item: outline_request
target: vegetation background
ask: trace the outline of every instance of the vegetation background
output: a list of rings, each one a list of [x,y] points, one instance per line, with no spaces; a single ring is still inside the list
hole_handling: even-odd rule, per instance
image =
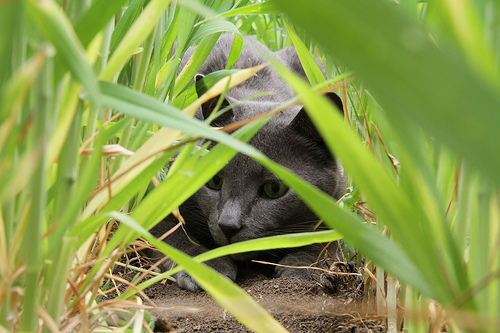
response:
[[[389,331],[430,332],[450,331],[495,332],[500,328],[500,148],[500,6],[496,0],[431,1],[401,0],[315,1],[125,0],[1,0],[0,9],[0,332],[110,331],[117,329],[137,332],[150,330],[151,318],[132,288],[115,300],[100,302],[101,293],[109,287],[110,268],[133,241],[141,235],[184,267],[229,312],[255,332],[279,332],[285,330],[239,288],[199,262],[233,252],[331,241],[340,237],[377,265],[377,278],[382,284]],[[259,68],[236,72],[224,71],[207,81],[208,91],[197,91],[190,81],[222,32],[235,34],[228,71],[240,53],[243,35],[255,35],[273,51],[294,44],[307,71],[311,86],[274,64],[294,89],[335,155],[340,158],[350,178],[348,192],[339,206],[333,200],[244,143],[272,116],[252,122],[228,135],[190,117],[201,103],[254,74]],[[272,170],[297,192],[334,231],[288,236],[228,246],[192,259],[150,236],[148,230],[210,179],[239,150]],[[339,91],[345,102],[345,120],[317,93],[329,87]],[[190,65],[176,77],[179,60],[189,45],[199,45]],[[176,161],[145,198],[150,182],[177,153]],[[320,77],[309,50],[326,63],[330,80]],[[208,152],[196,146],[194,138],[205,137],[221,143]],[[358,201],[364,201],[373,214],[360,213]],[[150,283],[166,278],[171,272],[156,276]],[[397,306],[406,309],[403,317],[397,315]]]

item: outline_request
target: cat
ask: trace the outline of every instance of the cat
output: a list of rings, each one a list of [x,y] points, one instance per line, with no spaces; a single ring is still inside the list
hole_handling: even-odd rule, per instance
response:
[[[296,194],[267,169],[243,154],[237,154],[225,167],[181,206],[179,210],[186,223],[183,231],[180,227],[163,241],[193,257],[216,247],[257,238],[297,232],[313,231],[318,219]],[[342,169],[331,154],[302,106],[296,106],[275,115],[249,142],[274,161],[280,163],[317,187],[337,199],[343,195],[344,185]],[[239,104],[213,121],[210,125],[219,127],[269,111],[294,97],[294,93],[269,65],[258,72],[256,76],[229,90],[225,97],[224,105],[231,104],[260,92],[271,91],[271,95],[262,96]],[[208,261],[207,265],[234,281],[237,274],[236,262],[259,258],[265,258],[286,266],[308,266],[317,261],[322,248],[317,245],[300,248],[274,250],[261,253],[243,253]],[[283,64],[305,78],[305,72],[294,48],[290,47],[273,53],[253,37],[245,37],[241,54],[233,69],[243,69],[267,63],[257,50],[264,50],[275,57]],[[233,37],[229,35],[222,35],[196,75],[196,80],[219,70],[225,69]],[[296,277],[306,279],[311,278],[311,270],[276,266],[273,273],[277,277]],[[180,287],[193,291],[202,289],[186,272],[182,271],[174,275]],[[179,223],[171,214],[150,231],[158,237]],[[195,115],[202,121],[209,116],[217,102],[216,97],[202,106]],[[343,109],[341,98],[336,93],[328,93],[330,98],[339,110]],[[181,70],[195,49],[189,48],[181,63]],[[163,269],[168,270],[174,263],[168,260],[163,263]],[[198,245],[193,244],[185,233]]]

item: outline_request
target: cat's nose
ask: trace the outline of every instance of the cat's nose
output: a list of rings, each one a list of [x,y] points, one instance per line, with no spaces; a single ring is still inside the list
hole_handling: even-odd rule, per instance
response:
[[[239,220],[233,219],[222,219],[218,224],[220,228],[228,240],[230,240],[241,228],[241,224]]]

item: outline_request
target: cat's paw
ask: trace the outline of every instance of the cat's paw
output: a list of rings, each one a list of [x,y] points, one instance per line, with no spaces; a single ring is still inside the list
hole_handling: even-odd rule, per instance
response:
[[[194,292],[202,290],[201,286],[188,274],[184,271],[182,271],[173,275],[176,280],[178,285],[183,289],[189,290]]]
[[[293,253],[286,256],[279,261],[280,266],[276,266],[274,272],[274,277],[291,277],[298,278],[306,280],[310,280],[312,278],[314,270],[308,268],[314,261],[313,257],[309,253],[305,253],[297,252],[298,253]],[[302,267],[300,268],[292,268],[294,267]]]
[[[205,263],[222,275],[228,278],[233,281],[236,279],[237,273],[237,267],[231,259],[227,257],[220,258],[216,258]],[[184,271],[174,274],[174,278],[176,279],[177,283],[181,288],[195,292],[203,289],[189,274]]]
[[[275,269],[274,276],[277,277],[290,277],[297,278],[305,280],[311,280],[313,271],[312,269],[302,268],[296,268],[280,267],[276,267]]]

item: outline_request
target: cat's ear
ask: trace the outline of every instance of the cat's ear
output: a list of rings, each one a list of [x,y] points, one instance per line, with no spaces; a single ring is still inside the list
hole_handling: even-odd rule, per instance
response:
[[[320,144],[323,145],[323,140],[306,111],[305,108],[302,108],[289,125],[292,130],[308,139]]]
[[[320,145],[324,145],[324,141],[306,111],[304,106],[295,117],[292,121],[290,125],[291,129],[300,134],[316,142]],[[329,92],[324,95],[332,101],[339,111],[343,114],[343,104],[341,99],[337,93],[333,92]]]
[[[342,100],[339,95],[335,92],[328,92],[324,95],[329,98],[341,113],[344,114],[344,109]]]
[[[211,126],[218,127],[222,127],[233,122],[234,115],[232,108],[222,114],[211,122]],[[219,96],[213,98],[202,104],[201,108],[202,114],[204,120],[208,119],[213,112],[219,100]],[[222,102],[218,110],[219,111],[229,106],[230,105],[229,101],[225,98]],[[201,74],[197,74],[195,77],[195,81],[197,82],[205,76]]]
[[[222,127],[229,124],[233,122],[234,115],[232,108],[222,114],[216,118],[211,122],[211,126],[218,127]],[[201,106],[203,118],[204,120],[208,119],[214,110],[219,100],[219,97],[215,97],[204,103]],[[227,99],[224,99],[221,104],[217,111],[219,111],[229,106],[230,104]]]

